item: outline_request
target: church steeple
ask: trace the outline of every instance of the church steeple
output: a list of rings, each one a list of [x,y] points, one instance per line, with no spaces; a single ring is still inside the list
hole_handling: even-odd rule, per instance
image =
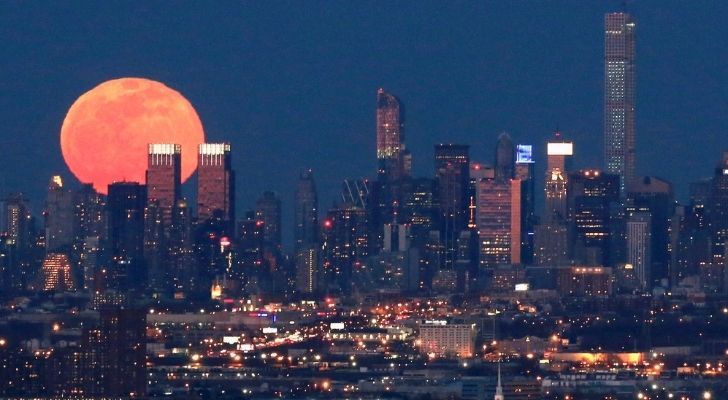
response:
[[[501,382],[501,370],[500,359],[498,362],[498,377],[496,389],[494,397],[494,400],[504,400],[504,399]]]

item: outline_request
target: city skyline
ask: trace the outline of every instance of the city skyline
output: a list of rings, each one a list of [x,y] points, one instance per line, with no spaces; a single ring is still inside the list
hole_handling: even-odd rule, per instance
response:
[[[681,3],[513,2],[448,3],[426,0],[420,3],[176,3],[0,3],[0,35],[6,32],[8,57],[0,58],[0,121],[8,120],[0,136],[0,390],[8,398],[331,399],[600,400],[721,398],[728,390],[728,149],[725,142],[728,29],[720,8]]]
[[[443,12],[453,19],[454,33],[440,38],[452,44],[447,51],[432,41],[413,54],[423,67],[418,73],[395,50],[403,47],[414,34],[421,33],[420,18],[433,13],[432,7],[425,7],[421,16],[375,35],[390,35],[394,41],[382,51],[392,60],[377,75],[360,70],[376,60],[368,47],[356,58],[332,40],[314,41],[323,31],[312,29],[314,37],[294,39],[302,50],[319,43],[338,79],[329,81],[312,60],[296,50],[288,55],[303,62],[304,71],[292,78],[280,77],[281,91],[262,92],[260,84],[247,84],[226,72],[210,75],[208,71],[226,71],[225,60],[248,77],[261,71],[254,58],[247,61],[234,56],[190,62],[188,67],[202,70],[206,79],[191,81],[184,69],[163,67],[175,57],[171,48],[153,56],[110,31],[100,37],[100,42],[122,44],[128,56],[138,50],[147,58],[131,57],[125,61],[102,51],[102,58],[72,49],[69,55],[49,53],[61,70],[75,54],[93,69],[53,82],[59,87],[39,105],[35,96],[9,83],[8,92],[23,101],[8,105],[6,113],[20,116],[42,110],[45,117],[26,125],[9,118],[5,145],[15,144],[28,150],[27,162],[12,155],[2,162],[19,166],[23,176],[3,176],[2,190],[26,192],[37,214],[48,177],[59,174],[71,178],[53,147],[39,148],[29,142],[54,142],[62,117],[73,98],[103,80],[126,75],[145,76],[165,82],[188,97],[199,113],[210,141],[231,141],[236,151],[234,170],[250,174],[237,185],[239,212],[252,207],[261,191],[271,189],[282,195],[286,228],[291,225],[293,193],[283,189],[294,185],[299,172],[311,168],[317,176],[322,210],[337,196],[342,178],[370,176],[375,169],[372,108],[374,93],[380,86],[395,94],[408,106],[407,147],[413,154],[414,174],[419,176],[431,170],[432,145],[439,142],[470,143],[473,161],[488,161],[491,143],[501,131],[508,131],[515,142],[535,144],[537,162],[545,160],[545,151],[537,151],[557,126],[576,144],[576,167],[601,167],[602,114],[604,13],[618,10],[620,4],[579,5],[559,17],[565,24],[546,18],[541,45],[549,54],[525,44],[526,35],[492,19],[498,12],[524,28],[536,12],[551,16],[565,7],[546,5],[541,11],[491,4],[474,6],[469,18],[446,7]],[[639,23],[638,47],[648,49],[639,53],[638,168],[639,174],[659,176],[674,183],[679,199],[686,199],[687,183],[702,178],[720,153],[704,157],[693,148],[681,148],[682,154],[664,158],[660,155],[672,153],[681,139],[701,134],[709,148],[718,146],[723,115],[716,110],[726,99],[710,87],[725,87],[718,72],[725,61],[720,58],[702,60],[697,69],[697,51],[719,45],[724,37],[712,18],[720,14],[678,4],[658,9],[636,2],[627,8]],[[678,17],[684,29],[700,40],[688,46],[682,37],[670,48],[661,47],[660,39]],[[664,75],[676,73],[696,80],[692,86],[662,85]],[[251,5],[228,11],[247,21],[254,11],[266,16],[273,10],[260,10]],[[371,18],[358,13],[357,7],[339,6],[335,11],[362,23]],[[356,23],[347,33],[354,46],[362,47],[359,38],[372,36]],[[6,63],[10,76],[29,77],[51,73],[41,68],[21,72]],[[231,29],[244,44],[261,32],[251,20],[249,36],[237,29]],[[309,30],[317,25],[303,17],[290,17],[290,26]],[[20,29],[11,36],[36,42],[41,50],[47,43]],[[34,56],[19,50],[11,60],[34,64]],[[264,174],[257,171],[270,158],[282,167]],[[152,5],[138,16],[141,21],[153,19],[159,10]],[[329,157],[311,157],[318,143],[325,143]],[[310,97],[303,82],[305,75],[319,83]],[[11,18],[37,10],[33,7],[19,7],[6,15]],[[261,104],[270,104],[277,117],[276,121],[260,108]],[[350,74],[340,70],[345,60],[356,61]],[[83,11],[98,20],[104,7]],[[190,19],[193,11],[183,8],[178,11],[182,20]],[[541,69],[526,68],[530,60],[543,60]],[[220,86],[239,87],[245,99]],[[161,38],[152,44],[163,51],[169,47]],[[407,7],[393,7],[389,18],[401,14]],[[287,32],[269,39],[275,43],[287,40]],[[208,54],[193,41],[191,48],[196,54]],[[678,87],[697,94],[687,97],[677,94]],[[547,100],[549,106],[522,100],[539,98]],[[131,11],[109,6],[123,18]],[[177,26],[159,32],[164,41]],[[64,6],[58,6],[57,14],[70,19]],[[263,71],[260,82],[271,82],[271,74]],[[29,27],[45,14],[28,17]],[[280,156],[291,153],[289,145],[301,150],[290,157]],[[497,57],[481,58],[478,48]],[[477,17],[492,24],[472,25]],[[194,192],[193,185],[185,185],[185,196]],[[256,52],[267,58],[269,53],[264,46]],[[439,82],[425,90],[424,81]],[[292,243],[289,228],[283,242]],[[434,73],[448,78],[433,81]],[[324,129],[312,129],[328,120]],[[692,75],[681,73],[691,66]],[[222,41],[217,51],[228,48]],[[424,82],[412,79],[420,74]],[[712,37],[710,44],[700,38]],[[38,158],[49,160],[38,165]],[[233,111],[236,103],[242,111]]]

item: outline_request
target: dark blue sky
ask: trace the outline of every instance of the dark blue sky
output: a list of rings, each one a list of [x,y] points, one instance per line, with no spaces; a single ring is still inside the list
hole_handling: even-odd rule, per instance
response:
[[[602,149],[603,13],[620,9],[622,1],[599,1],[357,2],[313,1],[270,2],[110,2],[15,2],[0,2],[0,149],[0,191],[26,191],[39,210],[50,175],[59,173],[71,178],[60,153],[59,129],[67,109],[79,95],[103,81],[124,76],[138,76],[158,80],[182,92],[197,109],[209,140],[233,142],[239,211],[252,207],[261,190],[270,189],[280,192],[288,215],[291,207],[294,182],[301,168],[314,168],[324,210],[337,194],[342,178],[372,175],[375,167],[374,105],[377,86],[383,86],[403,99],[407,109],[407,145],[413,152],[416,173],[432,175],[432,145],[437,142],[460,142],[472,145],[472,159],[490,161],[497,133],[506,130],[517,142],[541,145],[556,126],[576,142],[576,166],[600,166]],[[684,197],[688,182],[709,175],[723,148],[728,148],[728,3],[720,1],[636,1],[627,6],[637,20],[637,152],[639,173],[660,176],[674,182],[678,193]],[[538,146],[537,161],[543,161],[543,148]]]

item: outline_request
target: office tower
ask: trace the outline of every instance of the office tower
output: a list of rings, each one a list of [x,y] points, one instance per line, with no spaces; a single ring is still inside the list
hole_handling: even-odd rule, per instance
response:
[[[194,252],[197,257],[197,264],[200,281],[197,294],[203,293],[207,293],[213,283],[220,281],[224,281],[226,275],[230,273],[233,265],[235,264],[232,258],[231,247],[232,227],[230,221],[226,220],[224,211],[220,209],[215,209],[210,217],[204,220],[198,220],[194,230]]]
[[[318,197],[313,175],[312,170],[307,170],[300,175],[295,193],[294,210],[294,219],[295,223],[294,230],[295,247],[296,251],[308,248],[312,246],[317,246],[319,240],[318,227]]]
[[[631,266],[636,273],[637,280],[642,288],[649,288],[651,284],[651,278],[652,274],[651,269],[652,265],[651,256],[651,234],[652,216],[648,210],[639,209],[627,213],[626,230],[627,258],[627,264]]]
[[[627,213],[638,210],[644,210],[650,214],[650,261],[649,270],[650,274],[647,278],[648,287],[657,284],[666,284],[670,276],[672,219],[675,212],[675,203],[672,185],[668,182],[655,177],[646,176],[634,179],[632,184],[628,186],[627,201]]]
[[[231,147],[229,143],[204,143],[199,145],[198,154],[198,189],[197,204],[198,220],[204,221],[212,217],[215,210],[220,210],[222,214],[222,219],[228,222],[232,228],[235,220],[235,176],[231,162]]]
[[[570,252],[574,261],[578,264],[612,266],[612,241],[611,235],[613,231],[612,218],[613,207],[619,202],[620,192],[619,188],[620,182],[618,175],[605,173],[601,171],[588,169],[569,174],[568,178],[567,199],[572,235],[569,242],[573,249]]]
[[[442,236],[446,251],[445,267],[451,270],[456,253],[456,241],[460,231],[467,228],[469,199],[468,198],[470,164],[469,157],[469,145],[440,144],[435,146],[435,172],[439,197]]]
[[[513,178],[515,173],[515,154],[516,150],[513,142],[511,138],[507,133],[503,132],[498,136],[495,153],[495,169],[496,179],[505,181]]]
[[[328,288],[337,288],[346,294],[350,293],[353,278],[356,269],[362,266],[369,256],[369,227],[366,210],[360,207],[352,205],[344,205],[330,209],[322,225],[323,229],[322,254],[322,280]]]
[[[397,181],[403,177],[405,170],[403,154],[404,148],[404,110],[399,100],[393,95],[380,88],[377,92],[377,101],[376,120],[377,142],[378,176],[383,180],[389,183]]]
[[[441,239],[441,235],[439,230],[434,230],[429,233],[422,252],[422,260],[419,273],[420,279],[418,286],[420,290],[427,290],[432,289],[435,278],[444,267],[445,249]]]
[[[408,224],[413,246],[421,249],[428,237],[431,231],[440,229],[440,211],[436,180],[428,178],[413,178],[403,181],[402,188],[402,196],[397,217],[398,222]]]
[[[547,166],[545,186],[545,200],[546,208],[544,211],[544,220],[562,222],[566,221],[568,217],[567,212],[568,163],[573,153],[573,143],[562,140],[560,135],[557,131],[553,140],[547,144]]]
[[[73,240],[73,197],[71,191],[63,187],[63,182],[60,176],[57,175],[52,177],[49,185],[44,209],[46,249],[48,252],[65,251],[69,251]]]
[[[109,250],[112,261],[110,280],[112,288],[123,289],[134,289],[141,290],[146,278],[146,272],[143,260],[144,236],[144,224],[146,197],[146,190],[145,186],[135,182],[117,182],[109,185],[107,209]]]
[[[49,253],[46,257],[42,264],[43,284],[43,291],[60,291],[73,290],[75,287],[71,274],[71,264],[67,255],[60,253]]]
[[[280,250],[282,238],[281,231],[281,218],[282,208],[280,198],[273,192],[269,191],[265,191],[262,195],[256,202],[256,219],[264,222],[264,241],[265,247],[276,251]]]
[[[545,209],[540,223],[536,230],[535,251],[536,265],[562,265],[568,263],[568,211],[567,198],[569,161],[573,153],[573,143],[564,140],[559,132],[556,132],[553,139],[547,143],[547,166],[545,176]]]
[[[521,250],[522,248],[521,261],[526,265],[532,265],[534,260],[535,230],[537,219],[535,213],[535,165],[532,145],[516,145],[515,178],[521,181],[522,208],[521,215],[521,221],[522,225],[521,232]]]
[[[521,264],[521,212],[522,208],[521,181],[517,179],[503,180],[486,178],[480,180],[477,184],[477,230],[479,235],[480,265],[486,267],[494,267],[500,264]]]
[[[687,206],[677,209],[675,214],[678,218],[678,234],[677,243],[673,250],[675,255],[672,267],[671,280],[673,287],[679,283],[685,277],[698,274],[700,267],[712,263],[713,258],[711,245],[713,236],[709,220],[707,206],[710,185],[703,181],[691,185],[690,202]]]
[[[238,222],[238,241],[240,262],[244,270],[251,271],[261,268],[263,261],[264,229],[264,222],[257,219],[254,211],[248,211],[244,214],[244,218]]]
[[[189,204],[186,199],[179,199],[174,209],[173,223],[171,227],[168,248],[168,256],[171,269],[169,273],[171,280],[171,287],[176,296],[182,296],[186,293],[189,293],[199,286],[197,264],[194,254],[192,227],[192,219]]]
[[[104,307],[100,309],[100,317],[98,325],[84,330],[83,346],[86,350],[87,391],[86,395],[93,397],[144,397],[146,393],[146,310],[120,307]]]
[[[605,36],[604,125],[604,154],[607,173],[620,175],[620,190],[624,193],[627,185],[635,176],[635,23],[630,15],[625,13],[607,13],[605,17]]]

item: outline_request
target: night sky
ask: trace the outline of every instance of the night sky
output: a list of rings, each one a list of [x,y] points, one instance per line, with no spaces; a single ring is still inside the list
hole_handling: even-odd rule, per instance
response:
[[[587,1],[367,2],[303,1],[281,2],[107,2],[0,2],[0,149],[0,193],[23,191],[31,198],[34,210],[39,212],[51,174],[72,178],[60,154],[59,132],[65,113],[78,96],[105,80],[132,75],[161,81],[185,95],[198,111],[209,141],[232,141],[237,178],[238,214],[252,206],[263,189],[278,191],[284,202],[286,237],[290,237],[294,184],[300,170],[313,167],[324,211],[336,197],[343,178],[375,175],[375,97],[380,86],[399,96],[407,108],[406,144],[413,154],[416,175],[433,175],[433,143],[448,142],[471,144],[471,159],[490,163],[497,134],[507,130],[516,142],[537,144],[537,162],[543,162],[543,144],[557,126],[576,143],[575,166],[602,166],[603,13],[622,9],[622,1]],[[636,1],[627,6],[637,21],[637,174],[659,176],[674,182],[679,197],[686,198],[688,183],[710,175],[723,149],[728,149],[728,1]]]

